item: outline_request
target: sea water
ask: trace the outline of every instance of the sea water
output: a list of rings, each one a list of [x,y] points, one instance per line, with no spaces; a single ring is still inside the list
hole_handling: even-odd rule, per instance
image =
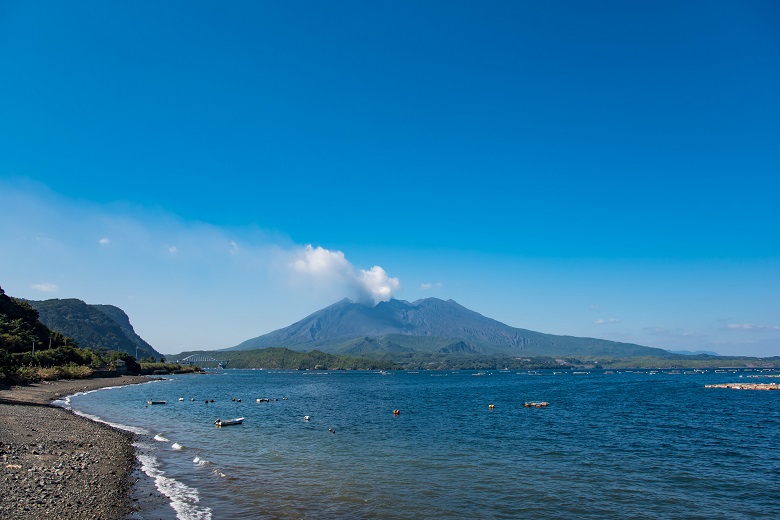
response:
[[[143,470],[170,500],[170,518],[191,519],[226,518],[608,518],[776,518],[780,513],[780,391],[756,391],[704,388],[709,383],[778,381],[759,371],[635,371],[574,373],[569,371],[431,371],[409,372],[226,370],[216,374],[172,376],[162,381],[72,396],[67,404],[85,415],[131,429],[137,434],[136,448]],[[214,420],[244,417],[243,425],[215,428]],[[547,407],[524,407],[528,401],[547,401]],[[164,405],[147,405],[148,400],[166,400]]]

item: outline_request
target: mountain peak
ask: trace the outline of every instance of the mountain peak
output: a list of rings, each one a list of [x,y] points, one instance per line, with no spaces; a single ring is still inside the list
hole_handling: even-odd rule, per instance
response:
[[[446,300],[430,297],[412,302],[393,299],[369,306],[345,299],[312,314],[289,326],[249,340],[226,350],[245,350],[270,347],[285,347],[300,350],[320,350],[331,353],[349,353],[349,348],[355,348],[355,340],[369,338],[381,339],[387,353],[406,351],[435,352],[443,348],[451,353],[526,356],[612,355],[616,357],[634,355],[660,356],[669,355],[665,351],[637,345],[618,343],[599,339],[556,336],[513,327],[484,316],[461,305],[451,299]]]

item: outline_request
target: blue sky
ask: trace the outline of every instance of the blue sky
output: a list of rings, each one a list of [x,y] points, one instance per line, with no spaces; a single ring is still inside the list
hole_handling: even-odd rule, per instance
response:
[[[138,333],[162,352],[225,347],[287,325],[345,296],[373,301],[391,296],[412,301],[427,296],[449,299],[511,325],[544,332],[628,341],[675,350],[709,350],[732,355],[780,355],[780,100],[780,6],[775,2],[254,2],[77,3],[9,1],[0,6],[0,284],[8,294],[33,299],[73,297],[123,307]]]

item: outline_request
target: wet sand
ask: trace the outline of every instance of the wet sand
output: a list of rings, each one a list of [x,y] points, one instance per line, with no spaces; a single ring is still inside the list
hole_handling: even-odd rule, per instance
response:
[[[139,488],[144,501],[155,501],[162,509],[168,501],[148,485],[134,487],[139,475],[132,445],[133,435],[87,419],[50,404],[54,400],[79,392],[108,387],[148,382],[150,378],[137,376],[122,376],[48,382],[15,387],[0,387],[0,518],[35,518],[120,519],[139,516],[132,514],[138,510]]]

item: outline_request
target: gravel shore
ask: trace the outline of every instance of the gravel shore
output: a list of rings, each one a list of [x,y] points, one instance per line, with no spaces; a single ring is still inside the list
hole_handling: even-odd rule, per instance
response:
[[[50,382],[0,389],[0,514],[0,518],[124,519],[134,511],[133,481],[136,464],[131,434],[86,419],[64,409],[49,405],[51,401],[74,393],[106,387],[149,382],[147,377],[125,376]]]

